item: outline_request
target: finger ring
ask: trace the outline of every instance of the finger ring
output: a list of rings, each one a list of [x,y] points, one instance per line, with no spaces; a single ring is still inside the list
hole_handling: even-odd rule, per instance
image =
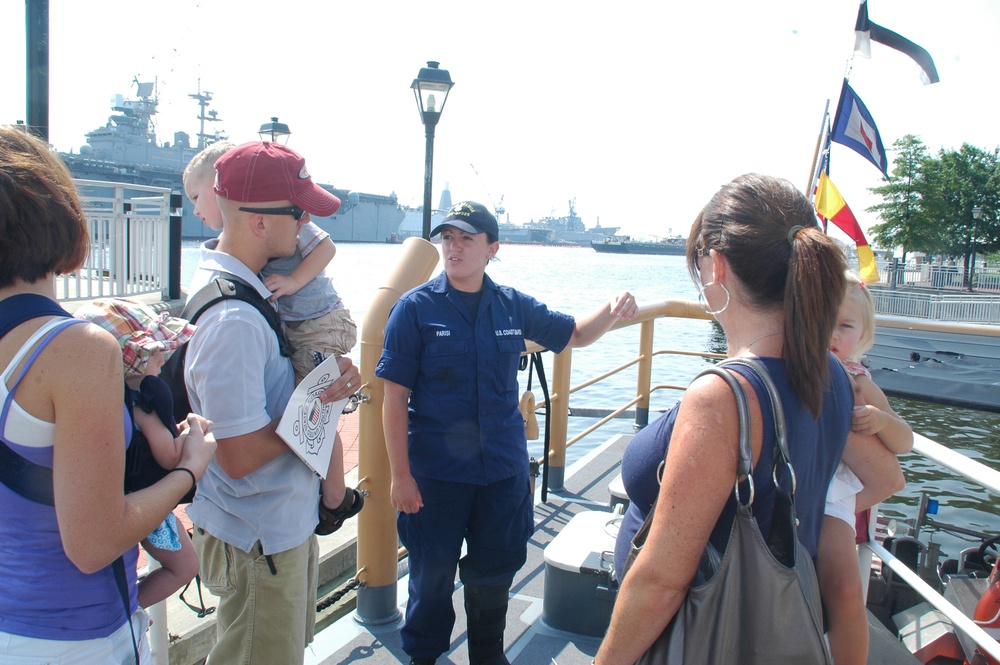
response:
[[[347,385],[348,388],[351,388],[352,386],[352,384],[349,380],[346,385]]]

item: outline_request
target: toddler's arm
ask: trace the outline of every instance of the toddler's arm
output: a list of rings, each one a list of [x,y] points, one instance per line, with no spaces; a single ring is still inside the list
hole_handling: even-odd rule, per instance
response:
[[[855,512],[860,512],[884,500],[905,486],[905,479],[895,454],[885,446],[881,440],[873,434],[860,434],[853,430],[849,432],[842,460],[854,473],[862,483],[863,488],[856,497]],[[863,390],[857,376],[851,378],[855,400],[855,409],[864,408],[866,404]]]
[[[896,454],[909,453],[913,445],[913,435],[912,428],[892,410],[882,390],[868,376],[859,376],[854,377],[864,399],[864,405],[855,407],[852,420],[852,431],[861,434],[875,434],[888,449]]]
[[[843,456],[843,461],[857,476],[864,488],[856,495],[856,512],[862,511],[886,499],[902,489],[905,485],[905,478],[895,454],[891,451],[874,435],[862,435],[852,431],[849,435]]]
[[[306,255],[298,266],[289,275],[271,274],[265,278],[264,284],[272,293],[271,300],[273,301],[282,296],[294,294],[306,284],[317,277],[327,266],[336,254],[336,246],[330,238],[326,237],[321,241]]]
[[[148,359],[144,376],[140,379],[130,379],[126,382],[132,390],[136,391],[134,404],[131,410],[133,420],[148,442],[155,461],[163,468],[171,469],[177,466],[181,458],[187,426],[185,421],[183,433],[172,423],[173,415],[173,397],[167,384],[158,376],[164,361],[161,351],[155,351]],[[211,422],[201,419],[204,432],[208,433]],[[178,435],[175,439],[175,431]]]
[[[157,463],[164,469],[171,469],[176,467],[180,461],[185,433],[175,439],[172,434],[163,423],[155,412],[147,413],[142,408],[133,408],[133,418],[136,424],[149,443],[152,454]]]

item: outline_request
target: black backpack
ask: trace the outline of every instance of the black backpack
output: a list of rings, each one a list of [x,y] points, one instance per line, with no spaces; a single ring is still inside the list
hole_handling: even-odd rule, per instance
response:
[[[198,318],[210,307],[223,300],[236,299],[252,304],[267,321],[277,337],[282,356],[290,357],[291,352],[276,310],[255,288],[234,275],[227,274],[223,277],[217,278],[190,297],[181,315],[182,318],[196,324]],[[161,369],[160,376],[169,386],[174,399],[174,420],[181,423],[190,412],[190,404],[184,378],[184,369],[187,347],[186,343],[171,355]]]

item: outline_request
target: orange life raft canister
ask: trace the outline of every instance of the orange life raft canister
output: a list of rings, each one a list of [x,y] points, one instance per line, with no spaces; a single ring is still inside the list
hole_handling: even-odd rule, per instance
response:
[[[978,602],[973,615],[974,622],[982,628],[994,639],[1000,639],[1000,576],[997,565],[1000,561],[999,556],[989,578],[989,585]],[[972,659],[965,661],[965,665],[1000,665],[997,660],[983,653],[978,648]]]

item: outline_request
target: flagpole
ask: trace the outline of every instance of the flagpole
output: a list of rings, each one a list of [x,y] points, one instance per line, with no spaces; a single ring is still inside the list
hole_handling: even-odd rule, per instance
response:
[[[805,191],[808,197],[812,197],[816,182],[817,175],[817,166],[819,162],[819,157],[823,146],[825,133],[828,126],[828,122],[830,99],[827,98],[820,130],[818,135],[815,149],[810,171],[810,179]]]

